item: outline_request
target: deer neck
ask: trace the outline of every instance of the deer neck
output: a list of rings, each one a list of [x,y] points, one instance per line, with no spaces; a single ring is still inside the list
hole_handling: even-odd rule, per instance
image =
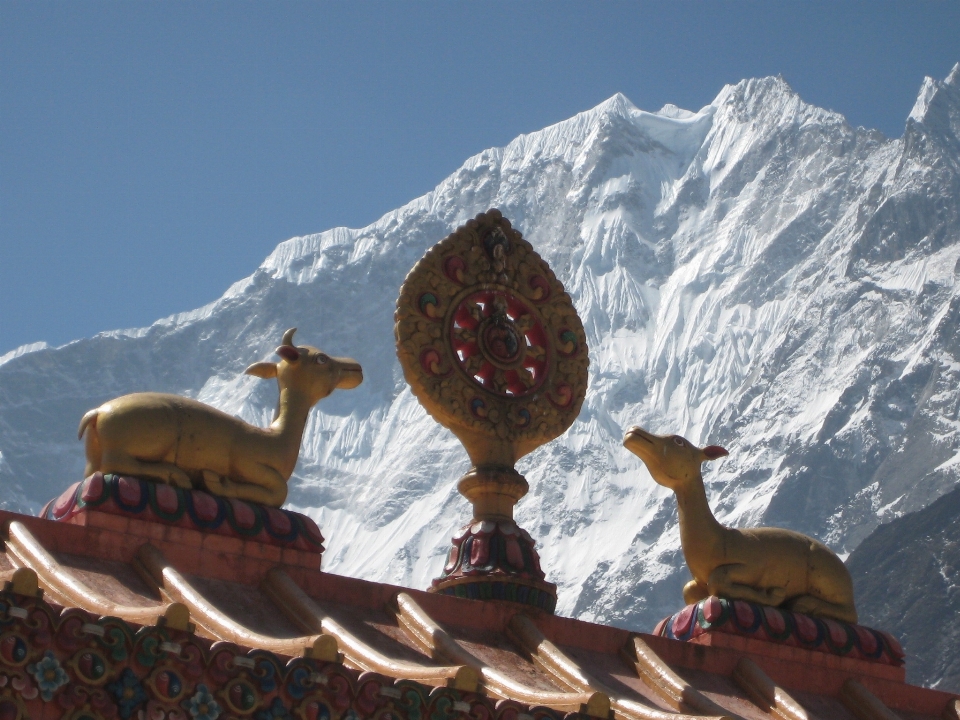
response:
[[[288,469],[291,473],[298,457],[306,422],[313,404],[304,394],[284,387],[280,392],[279,404],[276,416],[270,427],[270,433],[278,444],[283,466],[290,466],[278,469],[283,472]]]
[[[677,498],[681,543],[685,559],[689,568],[696,579],[705,582],[710,573],[717,564],[721,564],[724,554],[725,536],[727,531],[715,518],[710,509],[701,476],[694,481],[674,489]]]

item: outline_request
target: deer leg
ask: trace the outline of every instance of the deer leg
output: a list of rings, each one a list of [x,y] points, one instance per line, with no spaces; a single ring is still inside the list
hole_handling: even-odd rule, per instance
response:
[[[694,579],[684,585],[683,592],[683,599],[686,604],[694,604],[710,596],[710,593],[706,584],[700,582]]]
[[[857,614],[855,608],[827,601],[809,594],[793,597],[785,606],[793,612],[820,617],[826,617],[850,623],[857,623]]]
[[[86,464],[84,476],[85,478],[100,470],[102,462],[102,452],[99,437],[94,422],[88,427],[84,446],[85,450]]]
[[[740,599],[764,605],[777,606],[783,602],[786,596],[785,588],[779,587],[760,588],[743,582],[746,566],[742,564],[729,564],[716,567],[711,573],[707,585],[710,594],[731,599]]]
[[[235,481],[227,477],[221,476],[209,470],[203,470],[202,475],[204,485],[209,492],[214,495],[227,498],[237,498],[263,505],[269,505],[279,507],[283,500],[275,504],[274,499],[267,490],[258,485],[241,481]]]
[[[153,479],[185,489],[192,489],[192,482],[184,471],[171,463],[163,462],[146,462],[127,454],[118,452],[102,454],[100,470],[105,473],[113,473]]]
[[[271,507],[281,507],[287,495],[287,486],[286,479],[275,469],[262,463],[252,460],[237,460],[235,466],[236,480],[225,480],[224,485],[232,497]]]
[[[790,602],[800,603],[800,607],[807,608],[797,611],[810,614],[827,616],[854,623],[857,621],[852,582],[849,572],[837,556],[824,547],[813,547],[808,563],[808,584],[805,595],[798,596]]]
[[[236,497],[235,492],[236,483],[210,470],[202,470],[201,474],[204,486],[211,494],[222,497]]]

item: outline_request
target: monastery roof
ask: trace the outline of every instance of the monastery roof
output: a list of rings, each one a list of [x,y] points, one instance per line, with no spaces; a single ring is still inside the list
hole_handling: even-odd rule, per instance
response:
[[[367,699],[371,712],[387,703],[397,717],[416,717],[402,711],[401,695],[412,688],[437,717],[501,717],[510,708],[519,720],[557,718],[570,714],[638,720],[673,720],[690,715],[737,718],[957,718],[957,696],[905,684],[903,668],[728,636],[724,646],[682,641],[550,615],[511,602],[472,600],[339,576],[319,570],[319,554],[103,513],[88,513],[85,526],[0,512],[6,546],[0,556],[0,577],[11,581],[2,597],[6,626],[38,611],[56,628],[79,616],[94,648],[114,618],[123,619],[132,648],[157,632],[176,648],[168,660],[184,663],[184,682],[189,679],[188,645],[212,667],[227,647],[235,671],[269,661],[278,675],[314,678],[317,691],[335,696],[334,687],[349,686],[353,704]],[[224,676],[219,685],[230,688],[246,682],[256,692],[257,683]],[[31,598],[35,581],[43,589],[42,598]],[[0,638],[0,671],[8,659]],[[75,673],[87,672],[74,660]]]

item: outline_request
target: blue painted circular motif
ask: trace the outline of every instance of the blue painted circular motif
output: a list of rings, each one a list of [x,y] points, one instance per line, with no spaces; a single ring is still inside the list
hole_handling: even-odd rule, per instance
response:
[[[10,635],[0,640],[0,656],[7,664],[17,666],[23,664],[27,658],[28,647],[24,639],[16,635]]]
[[[158,693],[163,697],[169,699],[175,699],[179,697],[183,689],[182,681],[177,674],[169,670],[165,670],[157,675],[154,681],[154,685]]]

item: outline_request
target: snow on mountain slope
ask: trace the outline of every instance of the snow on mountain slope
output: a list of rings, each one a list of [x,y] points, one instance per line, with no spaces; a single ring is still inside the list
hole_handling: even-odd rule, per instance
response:
[[[424,588],[439,573],[450,535],[469,515],[454,486],[469,462],[453,436],[428,418],[405,386],[394,352],[392,315],[400,283],[426,249],[475,214],[497,206],[551,264],[574,299],[589,337],[591,380],[581,417],[564,436],[519,463],[533,489],[518,505],[518,520],[538,539],[548,578],[560,585],[559,613],[644,629],[677,607],[687,573],[681,562],[674,501],[621,446],[623,431],[632,424],[727,446],[732,455],[707,471],[708,495],[722,522],[779,525],[811,533],[848,553],[883,519],[923,507],[956,485],[960,472],[960,352],[960,65],[944,83],[927,79],[899,141],[847,124],[842,116],[806,104],[779,78],[749,80],[724,88],[714,102],[695,114],[668,106],[658,113],[640,112],[621,94],[578,116],[473,157],[431,192],[360,230],[337,229],[284,242],[249,276],[208,307],[159,321],[147,329],[107,333],[64,346],[8,354],[0,364],[0,482],[3,507],[33,511],[82,474],[83,452],[74,432],[82,412],[113,396],[144,389],[192,395],[256,423],[267,424],[276,401],[275,385],[240,374],[247,364],[270,356],[285,327],[299,326],[297,341],[355,357],[365,366],[365,384],[322,401],[310,418],[287,505],[316,516],[329,541],[324,567],[335,572]]]

